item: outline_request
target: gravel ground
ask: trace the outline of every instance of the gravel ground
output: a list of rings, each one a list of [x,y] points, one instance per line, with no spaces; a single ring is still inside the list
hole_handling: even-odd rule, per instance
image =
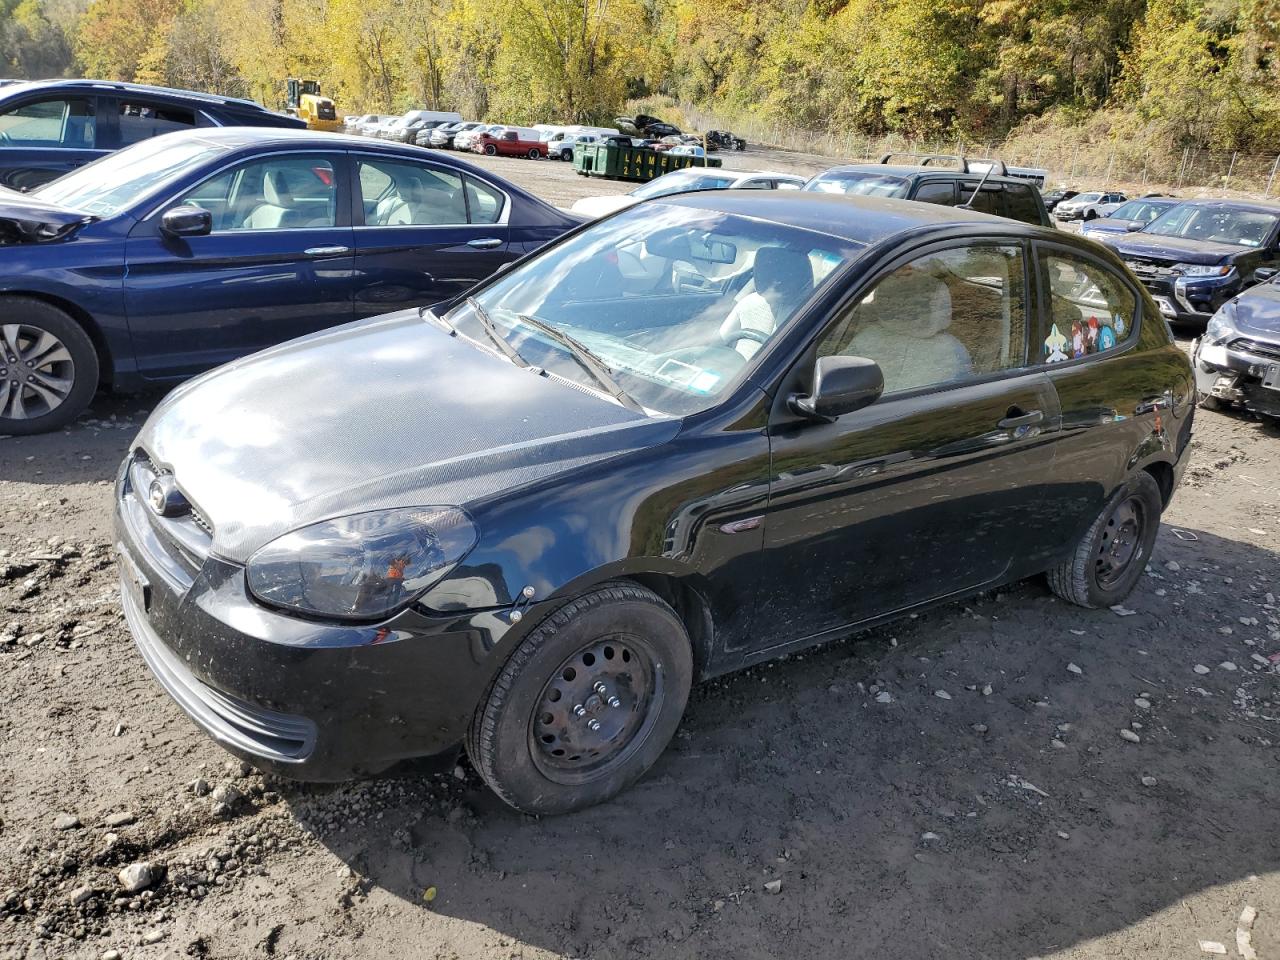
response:
[[[1280,847],[1274,811],[1280,729],[1279,430],[1238,414],[1200,412],[1189,476],[1168,513],[1149,572],[1123,611],[1083,611],[1058,602],[1035,580],[697,688],[679,736],[651,774],[617,801],[572,817],[536,821],[510,812],[486,791],[463,760],[411,765],[376,780],[324,789],[270,780],[229,758],[194,728],[147,674],[118,614],[109,517],[112,472],[157,396],[103,398],[67,431],[0,443],[0,958],[343,958],[743,957],[1180,958],[1215,951],[1237,957],[1280,958]],[[626,186],[577,178],[562,163],[482,160],[557,202]],[[747,152],[734,165],[801,170],[809,159]]]

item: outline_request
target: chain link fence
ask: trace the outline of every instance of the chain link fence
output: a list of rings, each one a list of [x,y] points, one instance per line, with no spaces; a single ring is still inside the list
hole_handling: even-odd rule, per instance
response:
[[[870,137],[858,134],[810,131],[749,119],[729,123],[704,110],[688,106],[679,108],[687,124],[694,129],[729,128],[752,144],[780,148],[847,162],[875,160],[886,153],[927,153],[960,154],[974,159],[999,158],[1008,165],[1046,169],[1048,187],[1062,185],[1079,190],[1121,189],[1136,193],[1160,192],[1191,196],[1221,196],[1280,199],[1280,154],[1255,155],[1188,148],[1179,151],[1146,146],[1137,140],[1102,142],[1074,141],[1048,135],[1016,141],[993,142],[913,140],[901,137]]]

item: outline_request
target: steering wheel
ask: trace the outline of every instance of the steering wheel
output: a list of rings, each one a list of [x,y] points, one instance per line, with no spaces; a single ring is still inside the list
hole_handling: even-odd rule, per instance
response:
[[[729,333],[721,333],[720,338],[724,345],[732,348],[739,341],[743,339],[755,342],[760,345],[765,345],[768,341],[771,334],[764,331],[748,327],[740,327]]]

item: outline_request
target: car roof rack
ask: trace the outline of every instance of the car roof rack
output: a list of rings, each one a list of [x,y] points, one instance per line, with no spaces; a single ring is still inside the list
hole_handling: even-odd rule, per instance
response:
[[[938,161],[948,161],[955,164],[962,173],[981,172],[989,172],[994,175],[1007,176],[1007,168],[1003,161],[996,159],[990,160],[982,159],[973,161],[961,155],[940,154],[903,153],[887,152],[880,157],[878,163],[883,164],[890,164],[895,157],[915,159],[919,166],[936,165]],[[975,170],[974,163],[981,165]]]

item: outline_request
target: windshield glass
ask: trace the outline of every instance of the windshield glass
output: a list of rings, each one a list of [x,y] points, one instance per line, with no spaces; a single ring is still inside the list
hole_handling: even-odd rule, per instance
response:
[[[1148,234],[1230,244],[1247,247],[1259,247],[1266,241],[1277,221],[1277,215],[1261,211],[1243,209],[1226,204],[1197,204],[1177,205],[1146,226],[1144,232]]]
[[[497,279],[473,296],[484,315],[464,300],[445,317],[462,335],[491,348],[485,318],[524,361],[594,390],[605,389],[566,345],[537,326],[548,325],[596,355],[618,387],[645,408],[661,415],[682,416],[709,406],[728,389],[753,356],[788,324],[802,306],[859,249],[857,244],[795,227],[676,205],[652,202],[597,223]]]
[[[1113,219],[1146,222],[1153,220],[1166,210],[1170,208],[1171,204],[1139,200],[1125,202],[1110,215]]]
[[[807,184],[804,190],[819,192],[852,195],[895,197],[905,196],[907,191],[907,181],[901,178],[883,174],[865,173],[837,173],[824,174]]]
[[[701,173],[692,175],[681,172],[677,174],[668,174],[657,178],[632,191],[631,195],[639,199],[647,199],[698,190],[728,188],[732,183],[735,177],[718,174],[709,174]]]
[[[199,140],[181,139],[174,143],[168,136],[159,136],[118,151],[84,166],[33,191],[32,195],[40,199],[101,216],[112,216],[184,172],[193,165],[225,152],[224,146]]]

